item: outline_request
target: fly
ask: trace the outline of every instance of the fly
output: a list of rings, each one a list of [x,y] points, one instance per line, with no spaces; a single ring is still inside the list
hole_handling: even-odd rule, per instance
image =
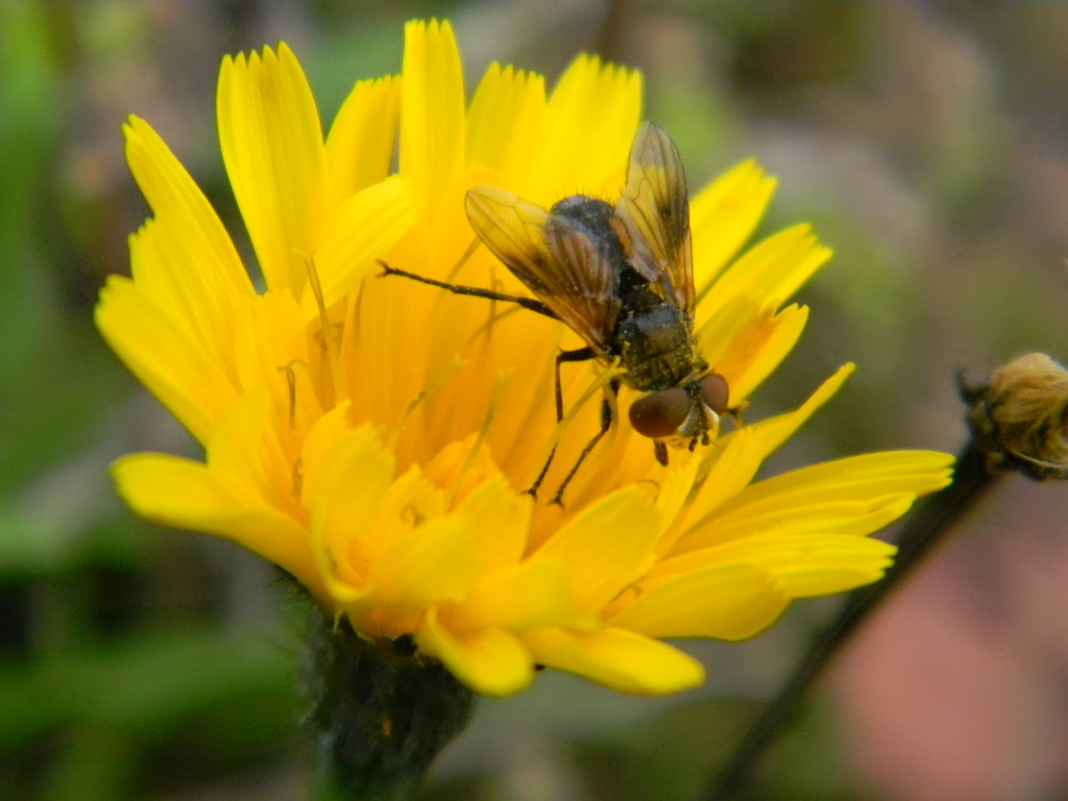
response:
[[[722,415],[729,411],[729,390],[726,378],[712,370],[697,350],[694,332],[695,295],[687,191],[682,163],[674,143],[663,129],[648,121],[640,126],[631,146],[626,181],[616,205],[583,194],[563,198],[547,210],[501,189],[482,186],[470,188],[464,201],[468,219],[481,240],[535,296],[531,298],[438,281],[382,264],[385,275],[403,276],[459,294],[509,302],[565,323],[583,339],[585,347],[560,352],[555,359],[555,394],[557,422],[564,418],[560,373],[562,363],[593,360],[622,367],[621,374],[611,379],[602,402],[600,429],[586,445],[551,500],[557,504],[582,463],[612,425],[614,401],[622,384],[645,394],[631,405],[628,418],[636,432],[654,440],[654,456],[661,465],[668,464],[668,442],[694,449],[698,443],[708,446]],[[528,492],[536,496],[554,457],[552,453]]]

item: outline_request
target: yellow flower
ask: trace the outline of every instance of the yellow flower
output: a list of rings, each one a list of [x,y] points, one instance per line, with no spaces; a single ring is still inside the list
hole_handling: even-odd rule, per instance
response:
[[[674,452],[668,468],[656,464],[649,441],[618,424],[578,473],[562,509],[524,495],[556,440],[560,448],[546,486],[562,475],[598,425],[597,398],[608,372],[596,364],[565,365],[563,387],[570,414],[558,431],[553,404],[553,360],[559,348],[580,345],[574,333],[553,320],[396,278],[379,279],[375,259],[444,280],[476,239],[462,211],[464,194],[473,184],[493,185],[546,205],[576,191],[614,199],[623,183],[629,145],[640,119],[641,76],[583,55],[574,62],[547,96],[542,76],[493,65],[466,106],[459,55],[448,23],[409,23],[401,76],[357,83],[323,141],[316,108],[301,69],[288,47],[223,61],[217,110],[223,157],[267,289],[257,292],[222,225],[199,189],[147,123],[133,117],[125,127],[128,160],[154,215],[131,239],[132,278],[111,277],[97,307],[97,325],[119,356],[205,447],[204,463],[161,454],[131,454],[113,467],[120,492],[137,512],[160,522],[226,537],[276,563],[307,587],[320,604],[368,638],[408,636],[471,688],[494,695],[515,692],[531,682],[537,664],[568,670],[622,691],[665,694],[702,681],[701,665],[659,637],[747,638],[769,626],[793,598],[838,592],[878,579],[894,549],[865,536],[905,512],[915,497],[947,483],[951,458],[931,451],[882,453],[831,462],[751,483],[763,460],[835,392],[852,368],[846,365],[795,412],[743,427],[693,454]],[[753,163],[744,163],[712,183],[691,200],[699,342],[705,357],[730,383],[733,405],[743,401],[793,346],[808,310],[784,302],[830,255],[802,224],[737,255],[770,198],[774,183]],[[455,281],[519,293],[517,280],[481,247],[463,262]],[[397,173],[388,174],[398,135]]]

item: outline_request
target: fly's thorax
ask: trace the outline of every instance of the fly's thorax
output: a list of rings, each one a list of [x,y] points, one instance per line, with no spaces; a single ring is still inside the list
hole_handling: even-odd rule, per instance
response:
[[[696,355],[692,334],[692,326],[684,312],[672,304],[663,301],[635,311],[624,304],[624,312],[619,321],[614,342],[624,372],[623,380],[629,387],[644,391],[660,390],[678,386],[706,369],[707,365]]]

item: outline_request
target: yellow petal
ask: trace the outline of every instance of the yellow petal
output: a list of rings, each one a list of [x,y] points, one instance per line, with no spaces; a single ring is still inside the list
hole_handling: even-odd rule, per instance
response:
[[[653,546],[659,534],[659,520],[656,510],[636,487],[603,498],[587,507],[550,538],[530,559],[555,561],[567,566],[571,572],[577,597],[590,608],[599,608],[606,604],[625,586],[637,578],[649,564]]]
[[[403,59],[399,162],[400,172],[411,179],[424,194],[430,211],[440,207],[446,191],[455,184],[463,167],[465,130],[463,81],[459,54],[451,26],[447,21],[412,21],[405,25],[405,47]]]
[[[384,425],[394,425],[406,408],[427,389],[425,354],[427,332],[422,322],[428,315],[426,308],[434,296],[414,289],[401,278],[380,279],[371,277],[361,284],[359,294],[352,304],[352,313],[346,322],[341,350],[348,380],[347,395],[351,400],[354,419],[369,419]],[[405,324],[410,318],[415,322],[411,325]],[[426,404],[418,403],[417,411]]]
[[[763,533],[792,532],[818,532],[864,536],[884,526],[906,512],[916,496],[934,491],[949,483],[949,455],[926,452],[898,454],[892,452],[880,459],[885,454],[872,454],[801,469],[748,486],[681,538],[674,551],[678,553]]]
[[[309,511],[309,526],[321,571],[340,582],[333,593],[340,600],[343,585],[349,588],[361,585],[366,581],[366,566],[357,561],[364,555],[351,547],[358,532],[365,531],[379,513],[381,504],[393,479],[395,467],[394,457],[380,444],[375,428],[367,424],[356,429],[340,430],[332,423],[343,416],[343,411],[326,416],[305,441],[301,495],[303,503]]]
[[[655,637],[711,637],[729,640],[740,640],[754,636],[772,623],[788,605],[789,598],[770,571],[754,564],[737,563],[715,564],[658,581],[642,582],[633,592],[636,597],[631,601],[629,592],[617,606],[621,611],[607,621],[609,625],[625,628]]]
[[[719,448],[709,470],[692,502],[676,522],[676,536],[661,545],[661,556],[666,550],[664,545],[671,544],[673,551],[679,547],[676,543],[681,534],[706,522],[716,509],[744,488],[756,473],[768,452],[768,431],[754,425],[744,427],[718,441]]]
[[[478,557],[484,571],[518,563],[525,550],[534,503],[528,494],[517,495],[503,475],[498,475],[492,479],[484,482],[462,501],[455,513],[469,518],[475,538]]]
[[[249,315],[257,296],[250,290],[229,292],[224,284],[205,272],[213,267],[210,254],[195,247],[203,242],[195,237],[188,239],[180,218],[167,215],[147,221],[130,240],[132,273],[138,290],[143,292],[155,308],[168,319],[197,350],[206,370],[219,371],[225,375],[228,383],[238,387],[239,357],[235,354],[234,341],[241,337],[250,322]]]
[[[913,494],[894,494],[858,501],[815,499],[794,505],[788,500],[779,505],[772,503],[762,506],[745,506],[732,512],[715,515],[709,523],[696,527],[678,542],[673,552],[679,553],[763,534],[804,534],[813,532],[854,536],[865,536],[883,527],[905,513],[915,498]]]
[[[297,498],[296,456],[289,453],[284,431],[279,425],[267,393],[262,387],[248,392],[233,405],[217,423],[207,447],[207,462],[219,482],[238,498],[250,504],[266,502],[288,512],[296,520],[301,514]]]
[[[298,62],[285,44],[281,44],[277,55],[269,48],[250,55],[224,59],[219,80],[217,104],[221,148],[228,175],[269,289],[288,289],[299,301],[306,286],[306,260],[315,249],[319,230],[325,216],[327,191],[325,151],[320,123],[312,94]]]
[[[293,437],[310,429],[335,398],[318,379],[312,366],[323,350],[318,342],[308,335],[306,320],[292,296],[284,291],[254,296],[251,319],[237,329],[232,346],[237,363],[238,385],[241,389],[266,385],[279,416]]]
[[[821,266],[831,257],[832,253],[828,248],[821,246],[815,236],[811,234],[811,226],[802,224],[783,231],[765,240],[745,253],[711,287],[697,308],[697,323],[699,327],[722,307],[736,297],[748,293],[759,293],[767,305],[774,308],[787,299]]]
[[[666,552],[674,542],[680,529],[675,523],[681,519],[682,511],[694,488],[698,472],[701,466],[702,460],[698,454],[690,454],[688,458],[684,457],[681,464],[668,471],[661,482],[656,495],[656,508],[660,514],[661,526],[660,537],[656,545],[656,551],[658,556]]]
[[[102,292],[95,313],[96,325],[113,350],[150,392],[162,402],[199,442],[207,443],[216,422],[237,399],[237,391],[226,372],[203,350],[202,341],[191,337],[190,328],[172,322],[166,311],[158,307],[126,277],[110,276]]]
[[[308,550],[306,533],[298,523],[268,503],[235,497],[228,487],[219,482],[215,473],[204,464],[168,455],[152,454],[134,454],[118,459],[111,468],[120,495],[137,514],[164,525],[212,534],[231,540],[286,570],[318,597],[323,598],[322,585]]]
[[[419,211],[417,195],[409,182],[398,176],[366,188],[348,198],[331,217],[313,257],[324,305],[330,307],[356,286],[359,280],[380,268],[376,260],[385,255],[408,230],[414,222]],[[310,292],[304,295],[303,307],[307,319],[313,319],[319,312],[318,302]]]
[[[704,669],[695,659],[668,645],[638,633],[619,628],[607,628],[593,632],[577,632],[553,627],[528,633],[523,637],[537,662],[574,673],[621,692],[648,695],[671,693],[697,686],[704,681]]]
[[[931,451],[886,451],[849,457],[797,469],[752,485],[734,499],[721,513],[747,506],[801,504],[818,500],[865,500],[886,495],[905,493],[921,495],[940,489],[949,483],[954,459],[948,454]]]
[[[776,531],[817,531],[865,535],[882,527],[905,512],[915,497],[935,491],[949,483],[952,457],[937,452],[906,451],[868,454],[803,468],[747,486],[721,502],[714,514],[699,520],[677,543],[676,551],[691,550],[763,532]],[[712,505],[718,488],[713,484],[705,498],[700,499],[702,510]],[[705,486],[714,479],[715,467]]]
[[[723,174],[695,196],[690,206],[695,286],[699,297],[703,297],[714,279],[749,237],[762,216],[776,185],[775,179],[768,177],[754,161],[746,161]]]
[[[878,540],[846,536],[832,538],[818,535],[812,538],[811,548],[805,548],[805,544],[792,537],[786,542],[770,546],[780,559],[770,567],[782,587],[793,598],[812,597],[840,593],[877,581],[891,565],[896,548]],[[759,543],[749,542],[750,549]]]
[[[668,577],[678,577],[701,571],[718,564],[743,563],[758,566],[771,574],[786,595],[793,598],[841,592],[877,580],[890,565],[896,549],[887,543],[871,538],[832,533],[810,533],[774,531],[698,551],[661,563],[650,575],[649,582],[653,584]]]
[[[578,602],[566,566],[547,560],[535,560],[488,573],[481,579],[463,605],[450,620],[466,629],[497,627],[517,632],[548,625],[563,625],[571,627],[593,628],[599,621]]]
[[[400,97],[400,78],[391,76],[375,80],[358,80],[333,121],[326,143],[326,155],[329,168],[330,206],[339,207],[348,197],[384,179],[389,173],[397,131]]]
[[[715,364],[715,370],[726,378],[730,391],[730,404],[735,405],[742,403],[753,391],[783,360],[800,337],[808,317],[808,308],[791,305],[776,314],[765,313],[751,319],[748,325],[735,332],[723,357],[709,363]]]
[[[134,263],[134,277],[140,283],[142,276],[147,283],[165,279],[176,284],[189,283],[188,290],[179,294],[190,299],[188,311],[199,315],[212,330],[227,330],[232,322],[227,318],[236,302],[252,294],[252,285],[229,236],[211,205],[186,171],[151,127],[138,117],[131,116],[123,127],[126,140],[126,157],[132,173],[157,218],[166,219],[172,230],[181,232],[181,236],[167,238],[168,250],[177,251],[173,260],[181,269],[173,271],[161,270],[157,264],[148,268]]]
[[[530,653],[516,637],[499,629],[488,629],[456,635],[440,622],[433,608],[427,614],[416,636],[420,650],[441,659],[452,674],[472,689],[490,695],[504,696],[520,691],[530,685],[534,672]]]
[[[755,424],[768,431],[768,452],[774,451],[796,432],[799,428],[835,394],[856,369],[854,363],[846,363],[820,385],[814,393],[795,411],[773,417]]]
[[[836,392],[853,371],[853,365],[845,365],[819,387],[797,410],[749,425],[718,440],[718,448],[708,455],[712,466],[692,503],[686,511],[685,525],[694,529],[707,521],[714,511],[745,488],[767,456],[787,439]]]
[[[765,298],[757,291],[740,294],[723,303],[697,330],[699,350],[708,363],[718,370],[721,363],[728,361],[736,335],[757,320],[770,313]],[[733,385],[730,401],[735,401]]]
[[[445,499],[442,491],[428,482],[417,466],[412,466],[408,471],[393,481],[385,495],[381,500],[378,518],[372,525],[353,532],[354,547],[370,565],[376,565],[387,559],[396,542],[405,538],[411,538],[415,529],[426,522],[440,519],[445,512]]]
[[[470,528],[463,517],[445,517],[423,523],[412,530],[393,538],[392,547],[383,553],[374,568],[373,580],[380,587],[384,603],[396,608],[394,613],[402,616],[444,601],[459,601],[469,593],[478,575]],[[405,521],[397,520],[395,524],[400,525]]]
[[[768,508],[757,511],[756,507],[747,505],[717,517],[715,541],[725,541],[749,536],[756,533],[781,531],[796,532],[817,531],[821,532],[865,536],[881,528],[906,512],[915,498],[915,494],[894,494],[859,500],[831,500],[826,496],[812,499],[794,506],[787,498],[779,505],[768,503]],[[696,535],[686,543],[694,546],[704,538]]]
[[[535,189],[529,185],[531,169],[543,141],[547,115],[544,80],[542,76],[493,63],[487,71],[474,94],[468,114],[467,143],[467,160],[469,165],[488,168],[500,176],[508,178],[508,186],[501,186],[525,198]]]
[[[545,135],[535,167],[542,189],[528,198],[539,203],[551,203],[568,194],[579,192],[596,195],[617,194],[622,183],[631,142],[641,116],[641,76],[638,72],[602,62],[596,56],[582,55],[575,59],[558,81],[549,98]]]

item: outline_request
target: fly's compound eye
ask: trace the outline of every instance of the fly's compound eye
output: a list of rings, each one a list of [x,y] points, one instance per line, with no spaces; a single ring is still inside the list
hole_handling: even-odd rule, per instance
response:
[[[718,415],[722,416],[728,410],[729,400],[729,389],[726,379],[720,375],[713,372],[701,379],[699,385],[700,395],[703,402],[706,406]]]
[[[670,389],[654,392],[637,400],[629,408],[629,418],[632,426],[639,434],[651,438],[662,438],[674,434],[687,418],[690,410],[690,399],[686,391],[678,386]]]

